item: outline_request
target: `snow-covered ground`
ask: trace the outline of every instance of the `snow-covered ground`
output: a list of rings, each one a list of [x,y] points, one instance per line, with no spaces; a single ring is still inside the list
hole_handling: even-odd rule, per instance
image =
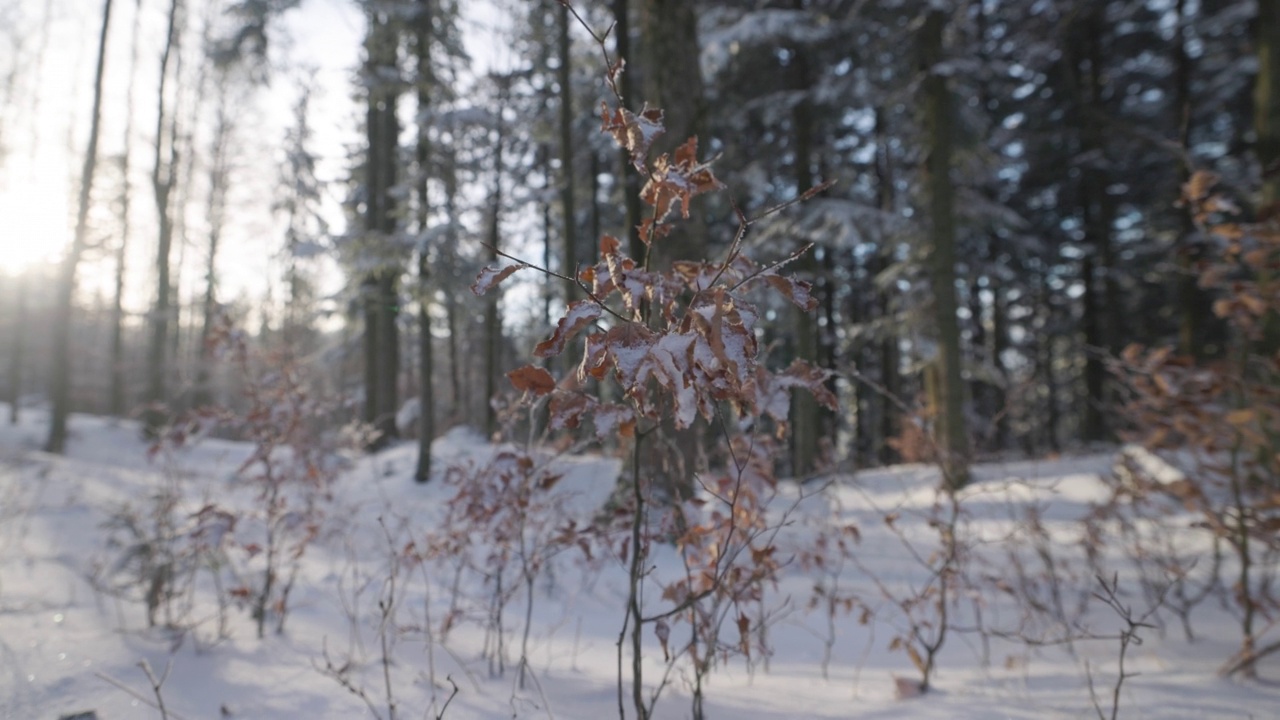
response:
[[[150,460],[133,424],[76,416],[66,458],[39,453],[45,418],[30,410],[21,425],[0,427],[0,719],[47,719],[91,709],[103,720],[161,717],[142,662],[164,680],[160,693],[170,718],[354,718],[378,716],[408,718],[617,718],[618,641],[627,591],[627,570],[617,557],[598,550],[590,560],[573,546],[545,559],[529,596],[518,572],[480,582],[460,558],[488,558],[492,531],[456,534],[457,553],[417,561],[440,532],[454,487],[439,479],[422,487],[411,482],[416,452],[408,445],[349,461],[334,485],[314,541],[301,558],[283,633],[260,638],[246,608],[230,607],[220,634],[212,568],[201,567],[160,617],[183,629],[147,628],[144,587],[130,587],[127,534],[111,520],[134,515],[144,536],[153,499],[166,488],[182,497],[172,515],[183,527],[206,504],[245,509],[241,530],[251,532],[253,493],[235,480],[250,448],[213,439]],[[777,535],[782,575],[764,597],[769,656],[729,657],[712,671],[705,693],[709,718],[1097,718],[1089,687],[1091,677],[1102,711],[1110,718],[1119,650],[1117,615],[1096,598],[1098,570],[1118,573],[1120,602],[1140,617],[1153,601],[1130,557],[1137,536],[1152,555],[1178,555],[1191,586],[1208,576],[1207,539],[1176,511],[1129,534],[1110,521],[1083,522],[1110,498],[1110,454],[981,466],[960,499],[949,633],[939,653],[932,690],[922,696],[899,700],[898,686],[918,676],[898,637],[908,636],[913,623],[929,635],[939,627],[935,602],[913,602],[938,565],[948,508],[935,491],[936,475],[924,466],[901,466],[841,479],[825,488],[783,486],[774,506],[792,509]],[[1262,682],[1220,679],[1215,671],[1239,644],[1235,616],[1219,592],[1198,605],[1189,616],[1197,640],[1188,642],[1177,614],[1167,607],[1140,629],[1141,643],[1129,646],[1119,711],[1121,718],[1280,718],[1280,689],[1264,680],[1280,676],[1280,660],[1261,666]],[[540,508],[548,534],[571,519],[585,526],[609,497],[621,464],[610,457],[582,456],[557,460],[562,477]],[[438,464],[484,463],[492,452],[477,437],[456,429],[435,444]],[[690,670],[679,661],[655,706],[654,718],[690,718]],[[858,537],[845,557],[830,548],[819,565],[810,551],[820,533],[853,524]],[[646,629],[646,681],[660,680],[666,667],[657,639]],[[654,548],[655,576],[679,571],[670,548]],[[528,612],[528,673],[522,686],[518,666]],[[672,623],[673,649],[688,627]],[[1100,552],[1091,563],[1085,560],[1090,543]]]

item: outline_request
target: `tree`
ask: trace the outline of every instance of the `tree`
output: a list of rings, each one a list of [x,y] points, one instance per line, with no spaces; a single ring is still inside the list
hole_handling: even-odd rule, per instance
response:
[[[571,40],[570,34],[571,22],[568,6],[560,4],[557,15],[557,79],[559,87],[559,116],[558,121],[560,160],[560,189],[564,259],[564,299],[566,304],[573,301],[576,288],[575,277],[579,263],[577,233],[577,218],[575,200],[574,145],[573,121],[575,114],[573,99]]]
[[[135,89],[139,51],[139,28],[141,17],[141,0],[136,0],[130,39],[130,63],[127,83],[123,145],[120,157],[120,171],[121,181],[119,205],[120,230],[115,255],[111,318],[109,365],[110,386],[108,406],[110,415],[120,416],[125,413],[124,332],[124,301],[127,253],[132,230],[132,194],[131,163],[135,118],[134,111]]]
[[[967,484],[969,453],[967,431],[964,421],[964,388],[961,371],[960,337],[955,286],[955,244],[954,189],[951,176],[954,111],[945,71],[941,65],[945,57],[944,42],[947,14],[942,9],[932,8],[926,14],[920,37],[920,53],[925,132],[928,142],[925,185],[928,197],[929,233],[928,262],[938,349],[936,359],[930,370],[930,399],[936,425],[936,435],[946,484],[953,490]]]
[[[71,369],[71,326],[76,285],[76,273],[86,242],[91,194],[97,161],[107,44],[113,0],[104,0],[96,64],[89,136],[80,181],[76,225],[71,247],[66,250],[59,275],[53,333],[54,342],[51,387],[52,408],[49,435],[45,447],[48,452],[61,453],[65,450],[70,399]]]
[[[428,179],[432,150],[427,119],[431,106],[431,95],[435,81],[431,57],[434,10],[432,0],[418,0],[413,24],[416,73],[417,140],[415,158],[416,229],[418,234],[418,299],[419,372],[418,457],[414,475],[415,481],[422,483],[430,480],[432,463],[431,448],[435,435],[434,354],[432,338],[431,299],[433,290],[430,279],[428,236],[430,211]]]
[[[1260,206],[1273,213],[1272,206],[1280,201],[1280,6],[1267,0],[1258,0],[1258,13],[1254,21],[1256,51],[1258,62],[1258,72],[1255,80],[1253,100],[1254,104],[1253,113],[1257,155],[1263,178]]]
[[[368,28],[365,47],[366,118],[367,157],[365,162],[364,225],[366,242],[383,245],[381,257],[373,261],[360,280],[360,291],[364,328],[364,419],[375,431],[372,448],[379,448],[399,436],[395,421],[399,398],[400,352],[398,319],[399,311],[399,279],[402,269],[387,247],[397,230],[397,205],[394,193],[397,178],[399,122],[396,113],[400,84],[397,56],[399,34],[391,7],[374,1],[367,9]]]
[[[153,437],[165,421],[167,414],[161,407],[167,400],[167,357],[172,299],[171,276],[171,255],[174,231],[171,202],[178,171],[178,128],[176,108],[169,107],[167,93],[172,65],[180,50],[181,24],[183,0],[171,0],[168,13],[166,38],[161,58],[157,102],[154,163],[151,176],[158,226],[158,236],[156,260],[156,292],[151,317],[151,331],[147,355],[147,408],[144,415],[145,432]]]

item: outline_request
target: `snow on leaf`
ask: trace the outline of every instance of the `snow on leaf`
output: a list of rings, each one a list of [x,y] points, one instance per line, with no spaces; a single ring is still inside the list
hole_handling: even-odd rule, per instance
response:
[[[668,155],[664,154],[654,161],[652,171],[641,195],[643,201],[655,208],[654,215],[659,221],[665,219],[678,203],[683,218],[689,218],[689,202],[695,196],[724,187],[711,171],[708,164],[697,164],[697,137],[692,137],[676,150],[674,160]]]
[[[541,358],[557,356],[563,352],[566,343],[584,329],[592,325],[602,314],[601,308],[595,301],[588,299],[573,302],[570,306],[564,317],[560,320],[552,337],[535,346],[534,355]]]
[[[695,334],[671,334],[664,336],[653,345],[650,355],[654,363],[654,373],[659,382],[669,390],[674,404],[676,427],[682,429],[689,426],[693,421],[698,409],[697,393],[689,377],[691,351],[696,338]]]
[[[540,397],[554,390],[556,386],[555,380],[548,371],[540,367],[530,365],[508,372],[507,376],[516,390],[523,392],[531,392]]]
[[[663,114],[660,109],[644,107],[639,115],[625,108],[619,108],[611,111],[606,104],[602,102],[602,131],[612,134],[618,145],[627,150],[636,169],[643,173],[645,169],[645,160],[652,144],[665,130],[663,123]]]
[[[642,367],[649,354],[654,341],[654,333],[644,326],[636,322],[612,327],[604,334],[604,342],[617,374],[619,383],[625,388],[630,388],[645,380],[641,375]]]
[[[602,441],[612,437],[629,437],[633,435],[636,423],[634,411],[629,407],[621,405],[612,404],[599,407],[593,415],[597,438]]]
[[[596,405],[595,400],[587,395],[579,393],[559,393],[550,401],[548,427],[552,431],[559,430],[578,428],[583,415]]]
[[[771,273],[763,276],[767,283],[793,303],[805,311],[813,311],[817,306],[817,300],[811,295],[811,284],[807,282],[798,280],[788,276],[784,276]]]
[[[501,268],[493,267],[487,267],[481,270],[471,288],[472,292],[478,296],[482,296],[494,288],[514,273],[529,266],[523,263],[518,263]]]

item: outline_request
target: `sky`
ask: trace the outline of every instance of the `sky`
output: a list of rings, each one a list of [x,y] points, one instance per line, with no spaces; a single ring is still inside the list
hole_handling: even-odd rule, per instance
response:
[[[22,69],[9,101],[0,108],[0,125],[8,152],[0,161],[0,277],[20,274],[34,264],[57,262],[73,231],[76,194],[87,137],[94,55],[101,18],[101,0],[0,0],[0,94],[6,75],[15,65]],[[283,219],[271,213],[270,202],[279,162],[279,147],[297,95],[298,79],[308,70],[315,70],[312,125],[321,181],[338,181],[346,176],[350,148],[359,141],[357,130],[361,111],[354,98],[354,72],[360,61],[364,21],[352,0],[304,0],[301,7],[284,15],[272,34],[274,74],[243,119],[239,133],[241,152],[234,159],[229,218],[219,267],[223,300],[260,296],[279,272],[272,262]],[[107,293],[114,268],[106,259],[118,237],[113,202],[119,182],[118,160],[123,144],[135,1],[115,0],[107,61],[98,172],[95,181],[94,234],[80,272],[81,293],[89,295]],[[149,273],[154,264],[154,208],[149,176],[153,158],[155,88],[167,4],[161,0],[141,0],[132,172],[135,235],[127,262],[130,272]],[[477,73],[508,63],[509,44],[495,39],[506,17],[488,0],[463,3],[465,42]],[[175,248],[174,259],[184,258],[189,269],[178,284],[194,294],[199,284],[203,201],[198,183],[189,199],[189,258]],[[339,201],[346,189],[332,184],[324,212],[334,232],[343,229]],[[127,304],[139,313],[149,304],[148,284],[135,274]],[[192,21],[202,18],[204,0],[190,1]]]

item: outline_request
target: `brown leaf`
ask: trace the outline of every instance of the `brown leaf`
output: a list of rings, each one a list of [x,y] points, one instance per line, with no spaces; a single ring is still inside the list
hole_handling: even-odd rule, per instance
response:
[[[739,646],[745,656],[750,657],[750,639],[749,634],[750,620],[743,612],[736,620],[737,627],[740,635],[740,642]]]
[[[660,109],[644,107],[638,116],[624,107],[611,111],[606,104],[602,102],[602,131],[612,134],[617,144],[628,152],[636,169],[643,173],[648,151],[655,139],[664,133],[663,114]]]
[[[811,294],[811,283],[800,281],[790,277],[773,274],[768,274],[763,277],[769,285],[782,294],[793,303],[809,313],[817,308],[818,302]]]
[[[518,263],[503,268],[487,267],[480,272],[471,287],[472,292],[478,296],[482,296],[491,290],[514,273],[529,266],[523,263]]]
[[[552,337],[535,346],[534,355],[541,358],[557,356],[562,353],[567,342],[584,329],[592,325],[602,314],[601,307],[593,300],[585,299],[571,303],[565,315],[561,318]]]
[[[1224,420],[1229,424],[1238,427],[1253,422],[1256,416],[1255,410],[1251,408],[1242,408],[1227,413]]]
[[[507,375],[515,389],[524,392],[531,392],[540,397],[554,390],[556,386],[555,380],[548,371],[540,367],[530,365],[508,372]]]

